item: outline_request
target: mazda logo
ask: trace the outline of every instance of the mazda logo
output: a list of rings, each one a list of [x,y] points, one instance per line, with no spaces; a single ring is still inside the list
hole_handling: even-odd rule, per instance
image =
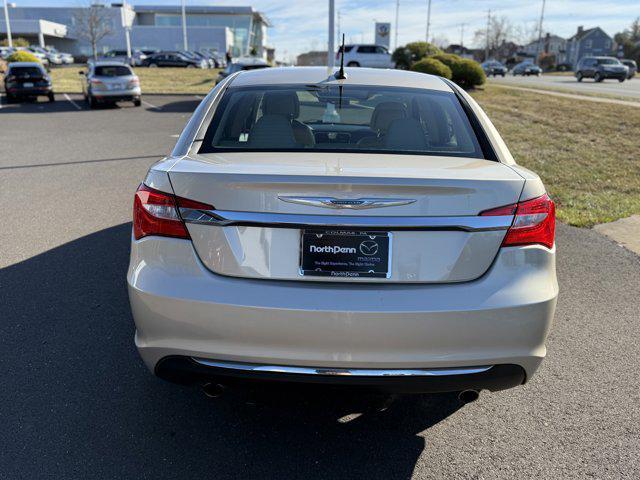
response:
[[[378,248],[379,248],[378,244],[374,241],[367,240],[362,242],[359,247],[360,252],[364,255],[370,256],[374,255],[378,252]]]

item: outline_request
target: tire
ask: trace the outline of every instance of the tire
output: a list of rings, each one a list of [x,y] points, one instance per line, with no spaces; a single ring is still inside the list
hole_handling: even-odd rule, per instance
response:
[[[141,105],[141,100],[139,97],[138,99],[134,99],[133,103],[135,107],[140,107]]]
[[[93,97],[89,95],[88,98],[88,105],[90,109],[95,109],[97,106],[96,102]]]
[[[358,62],[352,61],[347,64],[347,67],[360,67],[360,64]]]
[[[624,77],[619,78],[618,80],[620,83],[624,82],[626,78]]]
[[[594,77],[594,81],[597,83],[599,83],[603,81],[604,79],[600,73],[598,72],[597,71]]]
[[[500,75],[504,78],[506,74],[504,73],[503,73]]]
[[[7,93],[5,101],[7,104],[15,102],[14,101],[14,96]]]
[[[582,82],[583,78],[583,77],[582,73],[578,71],[576,74],[576,78],[578,82]]]
[[[158,65],[154,63],[151,63],[147,66],[150,68],[158,68]]]
[[[55,102],[55,96],[53,92],[51,92],[48,94],[48,98],[49,102]]]
[[[189,64],[185,67],[189,69],[190,67],[191,69],[195,68],[195,65],[191,64]]]

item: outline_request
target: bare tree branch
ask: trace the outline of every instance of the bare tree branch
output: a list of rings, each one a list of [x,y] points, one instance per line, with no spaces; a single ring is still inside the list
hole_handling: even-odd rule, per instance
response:
[[[79,38],[87,41],[91,44],[93,60],[97,62],[97,45],[101,40],[112,33],[111,24],[111,19],[107,9],[102,5],[94,3],[77,11],[74,15],[75,21],[75,32]]]

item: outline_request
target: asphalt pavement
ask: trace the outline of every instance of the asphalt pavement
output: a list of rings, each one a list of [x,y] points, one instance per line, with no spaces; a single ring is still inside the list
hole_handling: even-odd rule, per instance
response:
[[[490,77],[489,82],[507,85],[536,88],[545,88],[579,94],[599,94],[609,96],[618,96],[623,98],[640,99],[640,75],[636,75],[634,78],[621,83],[617,80],[610,79],[597,83],[591,79],[584,79],[579,83],[573,75],[553,75],[529,76],[527,77],[508,74],[504,77]]]
[[[0,200],[4,215],[0,232],[0,364],[3,368],[0,395],[0,477],[4,479],[31,479],[378,478],[640,478],[640,397],[637,381],[640,358],[640,258],[594,231],[558,226],[558,272],[561,291],[555,322],[548,341],[548,357],[529,384],[506,392],[483,393],[477,402],[461,407],[454,395],[386,397],[327,394],[253,399],[232,394],[216,400],[208,399],[197,389],[169,384],[153,377],[138,358],[133,341],[134,329],[127,298],[125,276],[128,260],[132,195],[150,164],[167,153],[199,100],[192,96],[148,96],[144,105],[88,111],[76,95],[52,104],[1,105],[0,115]]]

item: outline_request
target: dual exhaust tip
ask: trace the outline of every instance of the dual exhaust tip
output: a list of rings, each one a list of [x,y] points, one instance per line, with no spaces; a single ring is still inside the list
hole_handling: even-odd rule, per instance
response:
[[[223,395],[225,391],[225,387],[221,384],[217,383],[208,383],[210,382],[202,384],[202,389],[205,395],[210,398],[219,398]],[[476,401],[479,397],[479,393],[477,390],[473,390],[469,389],[460,392],[458,396],[459,401],[463,404],[467,404]]]

